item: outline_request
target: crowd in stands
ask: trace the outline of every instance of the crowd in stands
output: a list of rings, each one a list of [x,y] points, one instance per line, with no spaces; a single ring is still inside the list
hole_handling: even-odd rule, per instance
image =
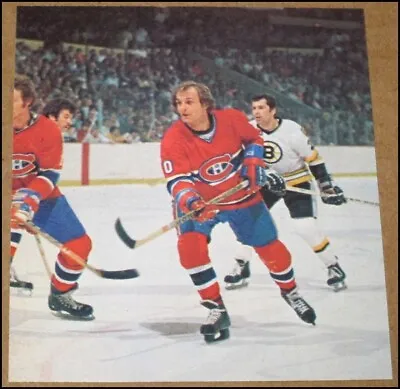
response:
[[[171,90],[182,81],[193,78],[210,86],[219,107],[235,107],[244,111],[250,116],[250,93],[236,86],[235,81],[227,81],[208,71],[187,55],[191,51],[212,60],[221,68],[229,68],[297,101],[300,106],[310,107],[321,114],[310,116],[279,105],[279,113],[303,124],[317,144],[373,145],[372,107],[369,86],[367,55],[361,10],[276,9],[268,11],[253,9],[181,7],[177,8],[133,7],[111,7],[81,8],[77,14],[76,7],[19,7],[17,18],[17,38],[43,40],[43,45],[33,49],[24,41],[18,41],[16,48],[16,72],[29,75],[35,83],[39,96],[37,111],[50,99],[60,96],[71,100],[79,107],[73,126],[65,135],[66,141],[83,141],[105,143],[127,143],[159,141],[168,125],[177,118],[171,107]],[[361,28],[347,30],[281,25],[268,22],[274,15],[310,17],[358,22]],[[51,23],[43,23],[43,17],[48,17]],[[104,47],[97,50],[88,45]]]

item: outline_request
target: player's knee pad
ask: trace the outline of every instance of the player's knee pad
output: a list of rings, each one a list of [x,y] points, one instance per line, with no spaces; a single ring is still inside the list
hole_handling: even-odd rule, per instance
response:
[[[89,236],[86,234],[78,238],[67,242],[63,245],[76,254],[84,260],[87,261],[92,248],[92,242]],[[60,251],[58,258],[61,264],[67,267],[72,270],[78,270],[82,269],[82,266],[71,259],[66,255]]]
[[[203,234],[196,232],[189,232],[179,236],[178,241],[178,250],[181,264],[185,269],[189,269],[207,264],[210,260],[208,253],[207,236]]]
[[[287,248],[281,241],[277,239],[267,245],[260,247],[254,247],[255,250],[265,264],[271,272],[275,273],[279,273],[285,271],[292,266],[291,255]]]
[[[315,252],[321,251],[329,245],[329,241],[325,236],[320,230],[318,226],[317,220],[314,218],[297,218],[292,220],[297,234],[301,236]]]

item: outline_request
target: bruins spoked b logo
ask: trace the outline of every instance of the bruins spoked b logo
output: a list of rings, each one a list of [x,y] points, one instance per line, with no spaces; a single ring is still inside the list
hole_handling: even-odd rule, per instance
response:
[[[277,143],[270,141],[265,141],[264,144],[264,160],[269,164],[274,164],[281,160],[282,156],[283,156],[283,152],[281,148]]]

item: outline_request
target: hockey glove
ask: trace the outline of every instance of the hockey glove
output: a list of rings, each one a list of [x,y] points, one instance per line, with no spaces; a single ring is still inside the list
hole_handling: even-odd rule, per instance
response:
[[[339,205],[343,204],[347,202],[342,189],[334,184],[328,176],[323,179],[318,180],[318,184],[322,195],[322,201],[327,204],[334,205]]]
[[[284,178],[273,170],[266,170],[266,176],[267,182],[265,186],[268,190],[277,196],[282,197],[286,194],[286,184]]]
[[[30,229],[26,228],[24,222],[32,220],[35,213],[38,210],[41,197],[37,192],[27,188],[23,188],[16,191],[12,197],[11,214],[11,228],[20,229],[25,228],[28,232],[33,233]]]
[[[253,192],[257,191],[267,183],[267,180],[265,168],[265,163],[263,160],[263,156],[264,150],[262,146],[252,144],[245,149],[243,164],[240,174],[241,176],[249,181],[249,190]]]
[[[207,205],[203,198],[195,191],[190,189],[186,189],[178,193],[175,199],[175,201],[179,208],[185,213],[193,211],[197,211],[194,217],[198,222],[203,223],[208,220],[212,219],[218,212],[218,208],[214,205]]]

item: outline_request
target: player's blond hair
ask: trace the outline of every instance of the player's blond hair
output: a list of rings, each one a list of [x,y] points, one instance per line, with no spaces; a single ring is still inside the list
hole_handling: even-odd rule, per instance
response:
[[[14,89],[20,91],[22,96],[22,99],[25,103],[29,101],[30,102],[29,106],[31,107],[33,106],[35,102],[37,97],[34,84],[32,80],[27,76],[25,75],[17,74],[16,76],[15,74],[14,85]]]
[[[172,95],[172,104],[176,112],[177,105],[176,98],[178,92],[184,91],[190,88],[193,88],[197,90],[199,97],[201,103],[207,106],[207,111],[210,111],[215,108],[215,101],[211,92],[209,88],[204,84],[193,81],[185,81],[177,86],[174,91]]]

